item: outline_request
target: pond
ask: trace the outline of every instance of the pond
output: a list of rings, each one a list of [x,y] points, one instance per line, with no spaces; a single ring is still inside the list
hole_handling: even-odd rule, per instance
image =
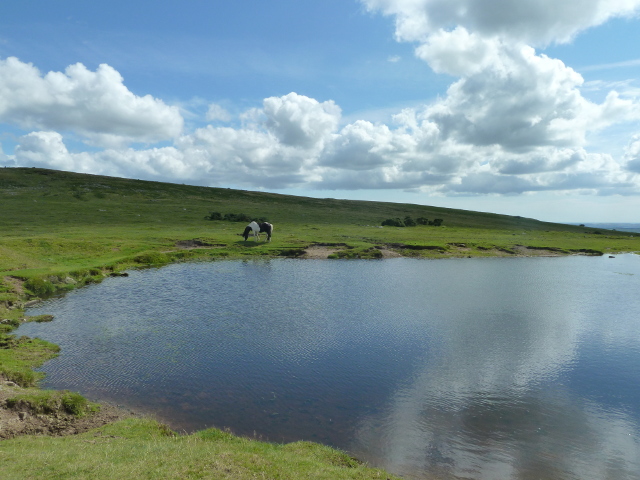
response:
[[[54,323],[24,324],[16,333],[47,339],[62,346],[61,356],[45,364],[45,387],[78,391],[92,399],[109,401],[153,414],[176,430],[191,431],[213,426],[272,441],[312,440],[344,449],[363,460],[407,478],[476,478],[632,479],[640,469],[640,256],[619,254],[616,258],[590,257],[422,260],[402,258],[377,261],[346,261],[282,259],[179,264],[151,270],[131,271],[129,278],[112,278],[29,308],[28,315],[54,314]]]

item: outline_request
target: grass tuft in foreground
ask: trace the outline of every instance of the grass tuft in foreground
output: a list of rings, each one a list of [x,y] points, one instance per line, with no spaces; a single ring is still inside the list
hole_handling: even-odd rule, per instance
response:
[[[370,468],[342,452],[310,442],[298,442],[282,445],[242,438],[216,429],[205,430],[189,435],[175,435],[163,425],[149,419],[128,419],[79,435],[63,437],[24,436],[0,442],[0,462],[3,480],[32,478],[45,479],[77,479],[90,480],[122,478],[151,479],[231,479],[238,480],[262,478],[269,479],[324,479],[331,480],[354,479],[398,479],[381,470]]]
[[[79,416],[83,416],[88,413],[96,412],[99,408],[98,404],[93,404],[89,402],[80,394],[66,390],[59,391],[31,389],[6,399],[6,406],[11,409],[23,411],[27,411],[33,414],[51,414],[64,413]]]
[[[4,378],[17,384],[22,387],[29,387],[36,386],[39,380],[43,377],[42,373],[33,371],[33,369],[41,365],[46,361],[57,356],[60,349],[57,345],[37,338],[29,338],[24,336],[18,337],[14,335],[4,333],[0,333],[0,378]]]

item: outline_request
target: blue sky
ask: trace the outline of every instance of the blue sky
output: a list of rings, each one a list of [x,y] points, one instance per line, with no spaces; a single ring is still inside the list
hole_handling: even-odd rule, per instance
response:
[[[3,2],[0,6],[0,165],[35,166],[107,175],[315,196],[416,203],[495,212],[563,222],[640,222],[640,0],[452,0],[198,1],[130,1],[57,1]]]

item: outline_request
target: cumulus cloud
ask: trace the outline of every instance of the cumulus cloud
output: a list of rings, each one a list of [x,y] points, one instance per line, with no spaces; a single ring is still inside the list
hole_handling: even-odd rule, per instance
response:
[[[0,122],[19,125],[24,128],[30,128],[61,131],[73,131],[95,144],[103,146],[121,145],[132,142],[153,142],[171,139],[179,135],[183,127],[183,120],[178,109],[148,95],[141,97],[134,94],[125,87],[122,76],[107,64],[100,65],[94,73],[81,64],[70,65],[64,72],[50,72],[44,75],[32,64],[25,63],[14,57],[10,57],[0,61]]]
[[[20,138],[14,157],[18,164],[28,166],[47,166],[61,169],[158,180],[179,181],[210,185],[235,185],[256,188],[285,188],[305,185],[320,189],[403,189],[454,194],[517,194],[527,192],[555,190],[586,190],[603,192],[615,189],[637,190],[632,173],[623,169],[610,155],[588,153],[583,147],[558,148],[553,141],[540,141],[538,146],[510,150],[507,143],[474,142],[459,132],[454,133],[439,116],[445,106],[442,102],[426,107],[421,111],[406,109],[394,117],[395,127],[358,120],[335,131],[340,109],[331,102],[321,102],[293,93],[282,97],[265,99],[262,109],[253,109],[246,115],[247,123],[241,128],[207,126],[181,136],[170,147],[143,149],[110,149],[100,152],[69,153],[60,133],[48,131],[33,132]],[[635,143],[628,148],[629,159],[638,149]],[[628,169],[634,165],[630,160]]]
[[[625,150],[625,166],[628,171],[634,172],[640,174],[640,134],[635,134],[630,143]]]
[[[266,127],[272,133],[285,145],[309,148],[322,145],[329,135],[337,129],[341,114],[341,110],[333,101],[319,102],[314,99],[293,93],[280,97],[269,97],[263,101],[263,111],[266,118]]]
[[[405,129],[416,139],[418,124],[430,127],[429,141],[396,156],[396,161],[402,158],[402,170],[416,170],[438,164],[452,173],[449,184],[441,186],[441,191],[467,193],[520,193],[530,191],[561,189],[588,189],[602,191],[608,187],[638,190],[622,167],[610,157],[585,152],[589,134],[617,123],[640,119],[640,106],[633,95],[621,95],[612,89],[600,105],[588,100],[580,93],[584,82],[581,75],[558,60],[536,52],[533,46],[544,46],[553,42],[567,42],[583,30],[600,24],[611,18],[637,15],[640,9],[640,0],[571,0],[558,5],[547,0],[534,0],[526,2],[505,2],[501,0],[361,0],[367,9],[395,17],[397,41],[415,42],[417,57],[427,62],[435,72],[458,77],[450,86],[445,96],[424,107],[398,116]],[[635,171],[634,159],[627,159],[627,170]]]
[[[552,42],[568,42],[585,29],[602,24],[611,18],[637,15],[640,8],[640,0],[566,0],[559,2],[551,0],[506,1],[501,0],[360,0],[370,11],[379,11],[395,17],[397,38],[402,41],[417,42],[424,42],[427,37],[440,30],[449,30],[458,26],[485,36],[498,36],[527,43],[531,45],[545,45]]]
[[[184,154],[174,147],[153,148],[141,150],[131,148],[121,149],[108,149],[97,152],[89,152],[73,153],[69,151],[64,143],[62,135],[56,132],[44,131],[30,133],[20,138],[14,154],[16,163],[23,166],[34,166],[89,173],[138,178],[174,180],[179,179],[196,179],[202,165],[191,159],[187,159]]]
[[[219,125],[232,119],[228,111],[217,103],[210,104],[205,118],[212,124],[183,133],[183,121],[177,109],[147,95],[141,98],[128,91],[119,72],[104,64],[93,73],[80,64],[42,76],[35,67],[12,58],[0,62],[0,121],[35,130],[19,139],[13,155],[4,158],[23,166],[41,166],[100,174],[209,185],[275,189],[306,186],[321,189],[402,189],[449,195],[512,194],[556,190],[575,190],[594,193],[639,193],[640,141],[632,140],[622,161],[588,150],[588,134],[619,122],[640,119],[640,110],[636,97],[611,91],[600,104],[582,97],[583,77],[560,61],[538,53],[528,44],[468,29],[476,24],[466,23],[446,31],[438,26],[423,31],[415,53],[436,71],[457,77],[444,96],[422,106],[401,110],[389,125],[360,120],[344,123],[340,107],[331,100],[321,101],[293,92],[283,96],[265,98],[260,107],[251,108],[237,116],[241,126]],[[104,150],[75,153],[67,149],[65,136],[77,141],[79,135],[88,143],[103,145]],[[424,7],[424,16],[431,11],[426,2],[369,2],[370,5]],[[172,142],[162,147],[130,148],[130,142],[154,142],[160,140]]]

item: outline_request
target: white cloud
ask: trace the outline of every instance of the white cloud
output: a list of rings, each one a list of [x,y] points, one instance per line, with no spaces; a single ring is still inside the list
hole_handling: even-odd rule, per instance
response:
[[[1,143],[0,145],[0,165],[5,166],[14,166],[15,164],[15,160],[4,154]]]
[[[637,134],[632,137],[630,144],[626,147],[625,152],[625,166],[628,171],[634,172],[640,174],[640,134]]]
[[[120,74],[110,66],[102,64],[94,73],[81,64],[70,65],[64,72],[49,72],[43,76],[32,64],[25,63],[14,57],[0,60],[0,121],[25,127],[61,131],[72,131],[99,145],[106,146],[121,145],[131,142],[154,142],[174,138],[182,132],[183,120],[177,107],[168,106],[163,102],[148,95],[142,97],[135,95],[126,88]]]
[[[307,148],[322,146],[332,132],[336,130],[340,120],[341,110],[333,101],[319,102],[314,99],[293,93],[280,97],[269,97],[263,101],[263,111],[266,118],[266,128],[278,138],[285,145]]]
[[[560,2],[553,0],[508,1],[502,0],[360,0],[370,11],[378,11],[395,17],[397,40],[422,43],[430,36],[440,30],[449,30],[458,26],[487,37],[500,37],[535,45],[546,45],[552,42],[568,42],[584,29],[602,24],[611,18],[637,15],[640,8],[640,0],[564,0]]]
[[[536,141],[516,142],[520,137],[508,131],[490,142],[491,136],[471,135],[468,116],[459,125],[444,114],[452,110],[455,94],[417,111],[407,108],[394,117],[395,127],[358,120],[335,132],[340,110],[333,102],[321,102],[292,93],[282,97],[265,99],[263,109],[252,109],[244,115],[245,125],[241,128],[206,126],[176,139],[173,146],[141,150],[113,149],[92,153],[70,153],[64,144],[62,135],[56,132],[33,132],[20,138],[15,151],[16,162],[21,165],[48,166],[62,169],[131,177],[212,185],[235,185],[256,188],[287,188],[307,185],[319,189],[406,189],[448,194],[516,194],[535,191],[574,190],[605,193],[638,192],[633,173],[625,170],[609,155],[588,153],[581,145],[581,138],[566,148],[556,145],[558,139],[542,128]],[[628,149],[628,170],[633,170],[632,156],[637,149],[635,142]],[[483,128],[492,131],[488,119],[482,119]],[[605,111],[609,109],[591,105],[590,110]]]
[[[231,115],[228,111],[218,104],[213,103],[209,105],[209,107],[206,116],[206,121],[218,121],[227,122],[231,120]]]
[[[67,148],[60,133],[51,131],[40,131],[38,132],[32,132],[20,138],[19,143],[15,149],[15,157],[17,165],[26,166],[33,166],[83,172],[100,173],[93,170],[97,166],[93,154],[83,153],[72,155]]]
[[[398,153],[398,146],[394,145],[393,139],[394,135],[386,125],[376,126],[369,122],[363,120],[359,120],[354,123],[346,126],[334,138],[333,142],[325,151],[321,163],[325,165],[343,169],[356,170],[370,170],[393,163],[392,156]]]
[[[429,140],[405,153],[394,152],[395,163],[405,171],[426,172],[438,165],[442,173],[448,173],[450,181],[439,188],[444,192],[509,194],[533,191],[575,189],[603,192],[640,191],[634,180],[611,156],[585,152],[590,134],[615,124],[640,119],[640,106],[635,95],[626,86],[622,95],[612,89],[600,105],[588,100],[580,94],[584,82],[582,76],[559,60],[537,53],[532,46],[568,41],[581,31],[616,17],[636,15],[640,8],[640,0],[572,0],[558,4],[549,0],[535,0],[524,2],[507,2],[500,0],[361,0],[370,9],[396,18],[396,40],[417,43],[416,56],[428,63],[435,72],[460,77],[449,88],[445,96],[422,108],[406,112],[397,117],[412,138],[417,139],[417,125],[429,126]],[[627,169],[634,171],[636,164],[628,159]]]
[[[452,136],[461,142],[477,145],[497,144],[514,151],[549,145],[560,147],[580,147],[585,145],[587,133],[620,122],[640,118],[640,109],[634,100],[623,98],[612,90],[601,105],[594,104],[581,96],[582,76],[556,59],[536,54],[533,48],[522,44],[510,45],[497,38],[486,39],[461,28],[448,32],[440,31],[417,49],[417,54],[438,71],[463,77],[450,86],[445,98],[432,105],[425,113],[428,119],[438,124],[444,135]]]
[[[180,134],[184,123],[177,109],[149,96],[137,97],[126,88],[119,73],[105,64],[93,73],[80,64],[42,76],[35,67],[11,57],[0,63],[0,120],[36,130],[20,138],[12,158],[17,165],[40,166],[110,175],[221,186],[227,185],[276,189],[308,186],[319,189],[401,189],[450,195],[505,194],[555,190],[600,193],[639,193],[638,158],[635,142],[628,147],[624,165],[607,155],[588,152],[588,134],[617,123],[640,118],[636,97],[611,91],[599,105],[582,97],[583,77],[562,62],[537,53],[530,46],[458,27],[448,30],[437,29],[423,39],[416,53],[436,70],[459,77],[442,97],[420,107],[404,109],[393,117],[392,125],[359,120],[342,125],[341,108],[331,100],[321,101],[293,92],[283,96],[265,98],[260,108],[251,108],[238,116],[241,127],[210,125]],[[77,141],[78,135],[108,148],[101,151],[71,153],[65,145],[65,136]],[[207,117],[210,122],[228,122],[232,116],[220,104],[209,104]],[[172,140],[172,146],[140,149],[126,148],[129,141]]]

